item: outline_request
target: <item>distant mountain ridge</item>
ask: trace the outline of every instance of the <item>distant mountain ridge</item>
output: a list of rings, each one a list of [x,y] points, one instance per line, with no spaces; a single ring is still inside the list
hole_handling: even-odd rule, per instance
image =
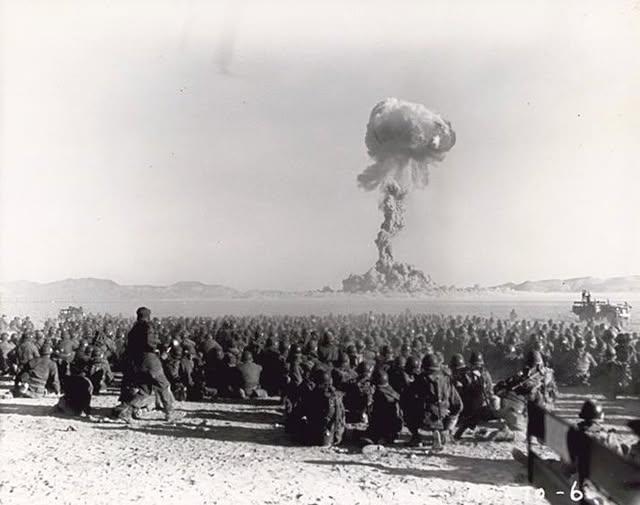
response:
[[[608,292],[640,292],[640,275],[634,275],[630,276],[626,276],[606,278],[586,277],[582,277],[566,279],[551,279],[535,281],[526,281],[518,284],[514,283],[508,283],[493,287],[489,289],[507,289],[516,291],[535,292],[579,292],[585,289],[590,291],[603,293]]]
[[[240,296],[241,292],[229,287],[220,285],[210,285],[199,282],[180,282],[167,286],[137,285],[120,285],[111,280],[90,278],[69,279],[47,283],[38,283],[26,281],[9,282],[0,284],[0,297],[13,300],[86,302],[91,301],[112,301],[134,299],[142,299],[157,300],[230,298]]]
[[[255,290],[241,291],[224,285],[210,284],[194,281],[184,281],[165,286],[143,285],[121,285],[111,280],[91,278],[69,279],[47,283],[20,281],[0,283],[0,300],[13,301],[58,301],[74,303],[81,302],[99,302],[125,300],[196,300],[265,297],[296,296],[319,296],[332,291],[328,288],[298,292],[279,290]],[[520,292],[536,292],[541,293],[564,292],[579,292],[585,289],[598,293],[615,292],[640,292],[640,275],[607,278],[583,277],[567,279],[551,279],[518,283],[507,283],[486,288],[476,286],[469,288],[442,287],[437,291],[441,293],[452,292]]]

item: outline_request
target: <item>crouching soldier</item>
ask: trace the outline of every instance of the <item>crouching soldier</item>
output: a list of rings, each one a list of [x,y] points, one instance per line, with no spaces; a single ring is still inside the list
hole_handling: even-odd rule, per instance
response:
[[[179,346],[173,346],[170,351],[169,355],[163,364],[164,372],[171,385],[171,390],[176,400],[184,402],[187,398],[188,389],[192,386],[192,380],[191,376],[193,369],[192,363],[188,357],[185,361],[183,354],[183,349]]]
[[[113,374],[109,363],[102,348],[94,348],[91,359],[88,376],[93,386],[93,394],[100,394],[100,392],[106,390],[109,385],[113,382]]]
[[[607,399],[613,400],[619,395],[623,393],[627,382],[626,377],[626,368],[617,358],[615,350],[612,346],[607,346],[604,352],[604,361],[597,367],[594,381],[594,385],[603,392]]]
[[[161,362],[155,353],[143,353],[142,360],[136,363],[131,378],[123,388],[120,398],[121,404],[114,408],[114,416],[129,423],[133,415],[142,409],[153,405],[160,406],[165,413],[165,419],[170,422],[174,421],[181,416],[176,412],[174,407],[175,399],[171,391],[170,384],[164,373]]]
[[[367,423],[369,411],[373,400],[374,387],[370,380],[373,367],[372,363],[368,361],[363,361],[357,365],[356,370],[357,377],[345,386],[345,392],[344,403],[347,414],[347,422],[358,423]]]
[[[305,423],[304,400],[307,396],[315,387],[311,377],[311,364],[307,362],[301,362],[299,367],[291,361],[284,404],[284,424],[285,432],[297,436],[301,433],[302,427]]]
[[[501,419],[498,413],[499,407],[499,398],[493,395],[493,385],[491,375],[484,367],[483,354],[474,352],[470,357],[469,366],[453,371],[454,382],[463,402],[463,410],[454,436],[456,440],[460,439],[467,429],[475,430],[477,426],[492,420]],[[504,441],[513,441],[514,435],[505,424],[495,435],[495,440]]]
[[[60,398],[57,404],[54,408],[54,412],[56,412],[71,416],[81,416],[82,414],[91,415],[91,401],[93,390],[92,382],[86,376],[86,371],[73,366],[69,370],[70,374],[63,378],[63,386],[64,396]]]
[[[265,398],[267,394],[266,390],[260,388],[260,380],[263,367],[260,365],[254,362],[253,354],[249,351],[245,350],[242,355],[242,362],[238,367],[241,379],[240,390],[240,396],[243,398]]]
[[[381,369],[379,369],[373,372],[372,380],[375,385],[375,391],[373,395],[373,401],[369,425],[367,430],[363,439],[363,444],[393,443],[397,438],[403,427],[403,421],[400,406],[400,395],[390,386],[387,372]]]
[[[552,370],[545,367],[540,352],[536,351],[530,351],[527,356],[524,369],[510,377],[497,383],[494,388],[494,393],[502,399],[500,413],[510,429],[522,431],[525,425],[526,408],[527,402],[531,401],[542,407],[551,408],[556,395],[556,389]]]
[[[303,443],[310,445],[330,446],[340,444],[345,431],[346,423],[344,406],[342,400],[342,395],[333,388],[330,374],[325,368],[315,368],[312,373],[313,389],[305,394],[303,400],[303,415],[302,434]]]
[[[51,358],[52,348],[46,343],[41,349],[40,356],[32,359],[24,366],[17,376],[13,394],[16,397],[39,398],[44,397],[49,391],[59,395],[61,390],[59,380],[57,364]]]
[[[402,409],[405,415],[405,421],[412,435],[410,445],[422,445],[421,429],[433,431],[433,450],[440,450],[447,440],[449,432],[455,424],[462,409],[462,402],[459,395],[448,376],[444,374],[440,361],[434,354],[426,354],[422,362],[422,372],[405,391],[401,400]]]
[[[594,400],[586,400],[583,404],[579,413],[580,421],[577,426],[579,431],[597,440],[610,449],[618,453],[622,453],[622,449],[619,441],[613,429],[607,429],[603,424],[605,415],[602,406]]]

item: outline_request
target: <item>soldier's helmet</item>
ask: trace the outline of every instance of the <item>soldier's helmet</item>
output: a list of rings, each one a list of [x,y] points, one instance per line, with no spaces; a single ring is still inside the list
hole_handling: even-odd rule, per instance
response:
[[[580,418],[586,421],[597,420],[601,420],[604,416],[604,412],[602,406],[593,400],[586,400],[583,404],[581,409],[579,413]]]
[[[104,356],[103,350],[99,347],[95,347],[92,352],[92,358],[97,359],[102,359]]]
[[[472,366],[479,367],[484,366],[484,361],[482,353],[473,351],[471,355],[469,361]]]
[[[373,372],[372,376],[372,380],[373,384],[378,385],[387,385],[388,383],[388,375],[386,371],[378,368]]]
[[[320,367],[316,368],[312,372],[311,377],[311,381],[318,386],[322,386],[331,385],[331,374],[325,369]]]
[[[628,342],[628,337],[626,333],[619,333],[615,338],[616,343],[620,344],[624,344]]]
[[[452,356],[449,363],[449,367],[454,370],[456,369],[463,368],[465,365],[464,356],[463,358],[462,354],[457,353],[453,355]]]
[[[543,359],[541,354],[539,351],[531,350],[527,355],[525,360],[526,366],[531,367],[533,367],[538,366],[543,364]]]
[[[585,343],[583,339],[582,338],[578,338],[575,340],[574,347],[577,349],[582,349],[585,347]]]
[[[40,355],[43,356],[52,354],[52,349],[51,345],[47,344],[45,344],[41,347],[40,351]]]
[[[373,367],[371,363],[368,361],[361,361],[356,367],[356,373],[361,377],[370,375],[371,372]]]
[[[417,358],[413,356],[409,356],[407,359],[405,366],[405,370],[407,374],[413,375],[419,373],[420,369],[420,367]]]
[[[423,357],[422,364],[422,371],[433,371],[439,369],[441,364],[439,359],[437,355],[433,354],[427,354]]]

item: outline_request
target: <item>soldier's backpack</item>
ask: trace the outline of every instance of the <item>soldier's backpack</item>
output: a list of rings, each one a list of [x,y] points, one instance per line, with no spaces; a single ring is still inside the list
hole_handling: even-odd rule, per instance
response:
[[[441,429],[442,421],[446,414],[441,409],[439,394],[439,385],[436,378],[426,375],[422,375],[413,383],[406,395],[403,404],[403,410],[407,413],[409,417],[419,420],[419,424],[423,427],[429,429]]]

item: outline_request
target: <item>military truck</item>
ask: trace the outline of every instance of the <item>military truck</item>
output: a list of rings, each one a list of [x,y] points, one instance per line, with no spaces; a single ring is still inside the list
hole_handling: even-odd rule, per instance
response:
[[[82,306],[78,307],[70,306],[68,308],[60,309],[58,317],[60,320],[78,320],[83,317],[84,311]]]
[[[589,291],[583,290],[581,300],[573,302],[572,312],[578,316],[579,320],[589,322],[606,321],[611,325],[621,327],[627,326],[631,318],[631,305],[626,302],[619,304],[612,303],[608,300],[604,301],[594,299]]]

